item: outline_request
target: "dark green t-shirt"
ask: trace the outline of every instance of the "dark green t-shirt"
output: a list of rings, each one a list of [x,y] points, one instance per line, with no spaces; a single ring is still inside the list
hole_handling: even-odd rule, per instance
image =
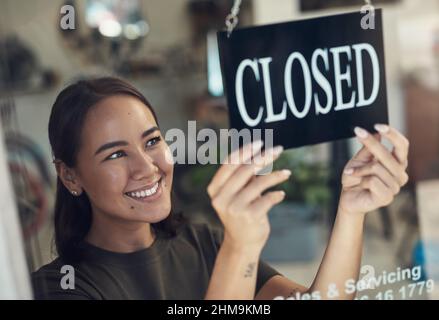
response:
[[[148,248],[132,253],[117,253],[104,250],[86,243],[83,246],[83,258],[80,263],[71,266],[74,268],[75,289],[62,289],[61,280],[66,274],[60,272],[64,263],[58,258],[32,274],[32,280],[36,299],[183,299],[203,299],[206,293],[216,258],[223,236],[222,231],[211,228],[206,224],[186,224],[180,228],[176,236],[172,238],[157,237],[153,244]],[[280,273],[260,260],[257,277],[256,292],[272,277]]]

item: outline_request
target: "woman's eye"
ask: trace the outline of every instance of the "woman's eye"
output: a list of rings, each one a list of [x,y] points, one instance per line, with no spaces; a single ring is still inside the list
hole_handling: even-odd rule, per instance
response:
[[[122,151],[118,151],[112,154],[108,157],[105,159],[109,160],[116,159],[121,157],[125,155],[126,154]]]
[[[160,136],[156,136],[158,137],[155,137],[147,141],[145,146],[148,147],[149,147],[153,146],[157,144],[161,141],[161,137]]]

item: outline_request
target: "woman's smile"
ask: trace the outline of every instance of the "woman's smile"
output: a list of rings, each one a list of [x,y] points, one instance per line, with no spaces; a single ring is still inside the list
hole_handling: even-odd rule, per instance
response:
[[[126,196],[138,202],[152,202],[158,199],[159,199],[162,194],[163,184],[163,180],[161,176],[159,180],[154,183],[137,189],[132,191],[126,192],[125,195]]]

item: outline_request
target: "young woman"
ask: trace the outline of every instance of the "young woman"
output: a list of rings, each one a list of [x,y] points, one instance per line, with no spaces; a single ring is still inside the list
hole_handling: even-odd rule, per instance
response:
[[[107,77],[80,81],[69,86],[60,93],[54,104],[49,123],[49,135],[58,177],[55,210],[55,243],[59,257],[32,274],[36,299],[272,299],[278,296],[288,297],[292,294],[319,291],[321,298],[332,298],[326,294],[330,285],[336,285],[341,299],[354,298],[343,290],[346,280],[358,278],[362,250],[363,224],[366,213],[389,204],[408,179],[407,172],[408,140],[394,129],[386,125],[375,125],[379,134],[373,135],[358,127],[355,132],[363,147],[347,164],[342,177],[343,184],[336,221],[320,267],[312,285],[308,288],[289,280],[260,260],[260,253],[269,235],[268,211],[283,200],[283,191],[263,192],[288,179],[290,172],[286,169],[258,177],[255,172],[274,161],[283,151],[278,147],[260,152],[262,145],[257,142],[246,146],[229,156],[239,156],[241,163],[223,164],[212,180],[207,191],[211,198],[212,205],[224,226],[224,232],[215,230],[204,224],[190,224],[172,212],[171,193],[173,178],[172,156],[159,128],[158,122],[152,107],[141,93],[129,84],[119,79]],[[391,153],[381,143],[381,138],[387,138],[394,146]]]

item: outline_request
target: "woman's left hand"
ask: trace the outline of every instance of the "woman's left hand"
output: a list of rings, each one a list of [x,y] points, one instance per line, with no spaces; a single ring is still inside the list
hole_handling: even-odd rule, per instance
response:
[[[408,164],[408,156],[409,142],[402,134],[395,129],[387,125],[376,125],[375,128],[379,133],[374,135],[361,128],[356,127],[355,132],[363,147],[346,165],[342,177],[342,190],[339,205],[339,210],[349,213],[356,214],[363,214],[381,207],[389,205],[393,200],[395,195],[399,193],[401,187],[408,182],[408,176],[406,172]],[[394,146],[391,152],[380,142],[382,137],[388,139]]]

